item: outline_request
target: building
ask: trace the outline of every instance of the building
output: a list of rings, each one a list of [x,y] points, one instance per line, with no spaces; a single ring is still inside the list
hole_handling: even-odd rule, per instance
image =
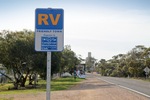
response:
[[[91,52],[88,52],[88,57],[86,59],[86,70],[89,72],[93,72],[95,68],[95,65],[96,59],[91,56]]]

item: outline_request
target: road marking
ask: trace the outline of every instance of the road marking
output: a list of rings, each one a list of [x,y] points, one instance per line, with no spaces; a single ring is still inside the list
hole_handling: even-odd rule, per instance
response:
[[[149,98],[150,98],[150,96],[141,92],[135,90],[124,86],[118,85],[118,86],[122,88],[127,89],[136,93],[140,94]]]
[[[103,79],[99,78],[97,78],[108,83],[113,85],[117,85],[116,84]]]
[[[106,82],[110,84],[117,85],[122,88],[132,91],[139,94],[144,96],[150,98],[150,96],[141,92],[135,90],[121,85],[116,84],[112,82],[110,82],[106,80],[99,78],[97,79],[99,79]]]

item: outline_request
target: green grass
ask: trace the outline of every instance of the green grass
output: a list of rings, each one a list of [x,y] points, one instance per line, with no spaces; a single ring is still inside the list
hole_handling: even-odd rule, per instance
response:
[[[44,80],[40,80],[39,79],[38,84],[36,88],[21,90],[8,90],[9,86],[11,88],[13,87],[12,83],[3,84],[2,86],[0,83],[0,94],[28,94],[32,93],[32,94],[34,93],[35,94],[39,92],[46,92],[46,81]],[[51,91],[65,90],[68,89],[74,85],[78,84],[78,83],[83,80],[85,79],[81,79],[77,78],[75,81],[73,77],[69,77],[71,78],[62,78],[56,79],[51,81]],[[4,100],[2,99],[0,98],[0,100]],[[6,100],[8,99],[3,99]]]
[[[85,79],[78,79],[78,77],[75,81],[73,78],[61,78],[59,79],[53,80],[51,86],[51,90],[53,91],[64,90],[68,89],[72,86]]]

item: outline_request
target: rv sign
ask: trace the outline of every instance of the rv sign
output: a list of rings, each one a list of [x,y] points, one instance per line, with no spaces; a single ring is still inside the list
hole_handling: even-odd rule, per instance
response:
[[[43,51],[47,52],[56,51],[62,51],[64,46],[64,13],[63,9],[47,9],[39,8],[35,10],[35,50],[38,51]]]

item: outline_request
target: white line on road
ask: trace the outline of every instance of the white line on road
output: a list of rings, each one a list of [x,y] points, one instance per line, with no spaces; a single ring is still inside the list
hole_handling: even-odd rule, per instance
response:
[[[99,78],[97,78],[110,84],[116,85],[115,84],[115,83],[110,82],[106,80]]]
[[[135,90],[124,86],[118,85],[118,86],[122,88],[127,89],[136,93],[140,94],[149,98],[150,98],[150,96],[141,92]]]
[[[124,86],[113,83],[103,79],[99,78],[97,79],[99,79],[106,82],[110,84],[117,85],[122,88],[132,91],[139,94],[144,96],[150,98],[150,96],[141,92],[135,90]]]

